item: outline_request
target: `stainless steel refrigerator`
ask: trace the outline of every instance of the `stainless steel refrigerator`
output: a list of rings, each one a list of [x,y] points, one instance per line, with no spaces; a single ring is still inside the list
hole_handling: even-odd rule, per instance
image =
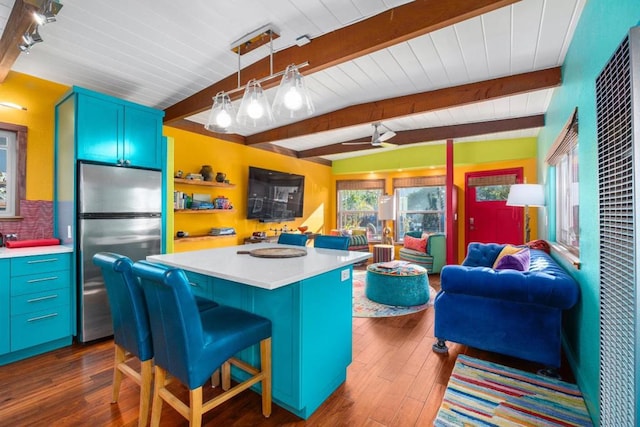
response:
[[[77,252],[78,280],[80,284],[78,310],[78,340],[82,343],[113,335],[112,323],[108,299],[101,272],[92,262],[93,255],[98,252],[105,251],[126,255],[135,261],[145,259],[148,254],[161,254],[162,222],[162,180],[160,171],[81,163],[79,169],[77,208],[78,218],[78,245]]]

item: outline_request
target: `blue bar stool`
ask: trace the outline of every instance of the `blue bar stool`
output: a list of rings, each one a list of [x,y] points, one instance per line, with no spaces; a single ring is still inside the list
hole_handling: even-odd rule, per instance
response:
[[[314,247],[319,248],[333,249],[342,250],[348,250],[350,241],[349,237],[345,236],[321,235],[315,237],[314,243]]]
[[[117,403],[123,373],[134,380],[140,387],[140,396],[138,425],[142,427],[148,424],[153,374],[153,361],[154,353],[148,316],[147,308],[142,289],[138,280],[132,273],[133,262],[126,256],[107,252],[101,252],[94,255],[93,262],[101,268],[110,305],[114,334],[115,354],[112,397],[112,403]],[[198,310],[205,310],[218,306],[215,302],[203,299],[198,299]],[[140,360],[141,368],[139,373],[126,363],[134,356]]]
[[[281,233],[278,239],[278,244],[284,244],[301,246],[305,246],[308,238],[306,234],[282,233]]]
[[[261,383],[262,403],[262,414],[268,418],[271,413],[271,340],[272,326],[270,320],[246,311],[222,305],[203,312],[198,311],[186,274],[181,269],[140,261],[133,264],[133,274],[140,278],[148,309],[155,355],[155,374],[151,426],[159,426],[163,399],[190,422],[190,426],[200,426],[203,414],[257,383]],[[222,366],[223,387],[226,391],[203,403],[202,387],[208,378]],[[260,345],[260,370],[233,357],[237,352],[256,344]],[[176,379],[189,388],[189,406],[182,402],[166,387],[171,381]],[[230,388],[230,363],[251,375],[246,380]],[[167,373],[174,377],[167,382]]]

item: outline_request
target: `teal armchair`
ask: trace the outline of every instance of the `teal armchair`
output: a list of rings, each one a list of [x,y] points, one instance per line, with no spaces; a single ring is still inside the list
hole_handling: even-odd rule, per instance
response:
[[[444,234],[438,233],[436,234],[431,234],[427,239],[426,251],[420,251],[403,247],[399,251],[399,256],[400,260],[407,261],[421,266],[427,269],[428,273],[439,273],[446,262],[446,238]],[[423,232],[417,231],[415,232],[408,232],[404,235],[417,238],[421,238]]]

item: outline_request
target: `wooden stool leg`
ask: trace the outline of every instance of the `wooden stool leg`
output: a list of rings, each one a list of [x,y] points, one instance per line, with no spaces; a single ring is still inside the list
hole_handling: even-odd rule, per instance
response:
[[[141,378],[140,391],[139,414],[139,418],[138,427],[146,427],[149,417],[149,413],[151,402],[151,395],[153,376],[153,362],[151,358],[149,360],[141,362]]]
[[[264,376],[261,382],[262,388],[262,410],[264,417],[270,417],[272,409],[272,377],[271,354],[271,338],[266,339],[261,341],[260,345],[261,365],[261,370]]]
[[[217,369],[211,376],[211,384],[212,388],[214,388],[221,385],[221,376],[220,369]]]
[[[122,380],[123,375],[119,368],[120,364],[125,362],[126,354],[125,349],[120,346],[116,344],[115,346],[114,369],[113,376],[112,403],[116,403],[118,400],[120,387]]]
[[[202,388],[203,387],[199,387],[190,391],[190,402],[189,421],[190,427],[200,427],[202,423],[203,397]]]
[[[165,387],[166,374],[165,370],[156,365],[155,368],[155,373],[154,386],[152,408],[151,427],[159,427],[162,409],[163,402],[160,394],[160,390]]]
[[[222,388],[224,391],[229,390],[230,386],[230,376],[231,366],[229,362],[224,362],[221,367],[222,375]]]

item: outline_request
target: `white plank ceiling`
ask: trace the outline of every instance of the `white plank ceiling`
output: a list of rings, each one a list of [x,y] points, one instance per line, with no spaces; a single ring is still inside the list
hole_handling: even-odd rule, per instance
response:
[[[198,0],[187,2],[159,0],[128,1],[122,0],[99,1],[61,0],[63,6],[56,21],[39,29],[44,42],[34,46],[29,55],[21,54],[12,70],[63,84],[81,86],[163,110],[238,71],[238,57],[229,50],[233,41],[269,22],[279,29],[281,36],[273,42],[274,52],[293,46],[297,37],[306,35],[312,39],[408,2],[399,0],[228,0],[221,2]],[[523,0],[514,4],[315,73],[305,77],[318,115],[353,105],[554,67],[562,65],[585,0]],[[478,122],[543,114],[549,104],[554,89],[546,90],[388,120],[383,124],[396,131]],[[372,129],[369,123],[280,141],[271,141],[277,145],[298,151],[370,136]],[[537,135],[538,128],[462,139],[457,141],[516,137]],[[268,55],[269,49],[265,46],[241,57],[241,67],[246,66]],[[4,27],[15,0],[0,0],[0,30]],[[203,125],[209,116],[207,111],[188,118]],[[329,160],[367,153],[353,153],[325,156]],[[266,94],[272,100],[275,88]]]

